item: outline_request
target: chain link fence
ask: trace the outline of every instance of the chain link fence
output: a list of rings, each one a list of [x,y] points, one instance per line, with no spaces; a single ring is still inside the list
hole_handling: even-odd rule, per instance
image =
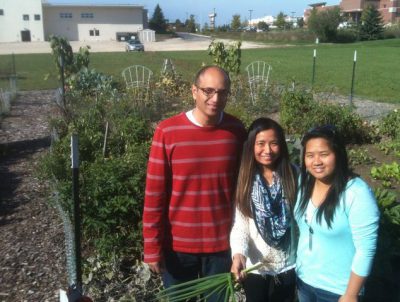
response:
[[[12,100],[14,100],[17,94],[17,75],[15,65],[15,57],[13,53],[12,55],[8,56],[3,56],[0,63],[0,116],[7,114],[9,112]]]

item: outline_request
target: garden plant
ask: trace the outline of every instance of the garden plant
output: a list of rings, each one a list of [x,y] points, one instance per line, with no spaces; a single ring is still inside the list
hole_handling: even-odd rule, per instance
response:
[[[191,107],[190,79],[181,75],[177,71],[160,73],[153,82],[148,100],[137,99],[120,81],[111,75],[103,74],[89,67],[89,53],[85,57],[85,64],[79,64],[79,68],[66,67],[71,71],[66,78],[65,106],[58,117],[50,121],[55,134],[50,152],[43,158],[40,171],[42,177],[52,181],[53,188],[61,198],[60,204],[72,218],[72,189],[70,163],[70,135],[78,134],[81,166],[79,182],[81,188],[82,226],[84,265],[84,288],[95,300],[104,301],[112,296],[115,301],[149,301],[156,299],[161,286],[160,280],[150,274],[142,262],[142,249],[141,218],[142,214],[146,167],[152,134],[155,126],[160,120]],[[299,149],[295,143],[301,135],[313,126],[320,124],[335,124],[344,135],[348,146],[369,145],[380,142],[385,151],[399,159],[399,112],[395,111],[376,124],[367,123],[348,106],[340,106],[315,100],[314,93],[306,88],[271,84],[265,97],[255,104],[251,101],[249,88],[245,76],[240,73],[241,61],[240,44],[235,48],[228,49],[212,42],[209,52],[214,62],[223,66],[235,74],[230,99],[226,110],[241,119],[247,125],[257,117],[270,115],[279,120],[288,135],[292,140],[289,145],[293,160],[298,161]],[[367,301],[382,301],[376,298],[378,293],[384,297],[399,295],[399,289],[393,284],[400,269],[389,265],[400,262],[400,205],[398,201],[400,175],[399,166],[396,162],[379,164],[362,149],[350,153],[353,167],[367,162],[372,165],[371,176],[377,180],[374,186],[381,213],[380,238],[373,272],[367,284]],[[221,290],[228,288],[234,292],[227,274],[222,277]],[[66,64],[77,64],[73,59]]]

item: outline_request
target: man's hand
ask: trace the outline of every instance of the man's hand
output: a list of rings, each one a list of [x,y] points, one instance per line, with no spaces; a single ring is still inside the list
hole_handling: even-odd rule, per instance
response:
[[[235,276],[237,281],[242,281],[246,276],[244,272],[243,274],[243,271],[246,267],[246,257],[241,254],[236,254],[233,256],[233,260],[231,268],[231,274],[232,272]]]
[[[156,262],[148,263],[150,270],[154,273],[161,274],[164,270],[164,266],[163,262],[160,261]]]

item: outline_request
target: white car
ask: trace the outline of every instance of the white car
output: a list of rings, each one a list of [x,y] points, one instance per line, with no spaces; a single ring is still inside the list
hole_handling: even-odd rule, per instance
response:
[[[144,51],[144,45],[138,40],[128,40],[126,44],[126,50],[127,52],[132,51]]]

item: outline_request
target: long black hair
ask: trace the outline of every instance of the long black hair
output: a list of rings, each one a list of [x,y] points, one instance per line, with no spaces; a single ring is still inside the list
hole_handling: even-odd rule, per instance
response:
[[[304,136],[301,142],[303,148],[301,169],[300,198],[298,209],[300,215],[304,214],[312,194],[315,183],[315,179],[311,174],[307,172],[305,165],[305,160],[306,146],[308,141],[315,138],[322,138],[326,140],[330,148],[333,152],[335,156],[335,166],[332,177],[332,184],[325,199],[319,207],[316,214],[316,219],[318,223],[320,223],[323,215],[329,228],[330,227],[334,217],[335,210],[339,203],[340,198],[346,187],[348,180],[354,177],[356,175],[349,169],[347,152],[345,145],[341,136],[334,125],[326,125],[316,127],[308,131]]]
[[[295,201],[296,193],[296,184],[297,184],[295,172],[290,162],[288,148],[286,143],[284,131],[280,125],[275,121],[269,118],[258,118],[249,126],[247,138],[244,144],[235,195],[235,203],[244,216],[251,218],[252,214],[250,201],[251,197],[251,191],[254,178],[257,171],[257,163],[254,154],[254,147],[257,134],[266,130],[274,130],[277,136],[280,149],[280,153],[279,157],[276,161],[275,169],[280,177],[282,182],[283,190],[287,201],[291,204],[291,209]]]

